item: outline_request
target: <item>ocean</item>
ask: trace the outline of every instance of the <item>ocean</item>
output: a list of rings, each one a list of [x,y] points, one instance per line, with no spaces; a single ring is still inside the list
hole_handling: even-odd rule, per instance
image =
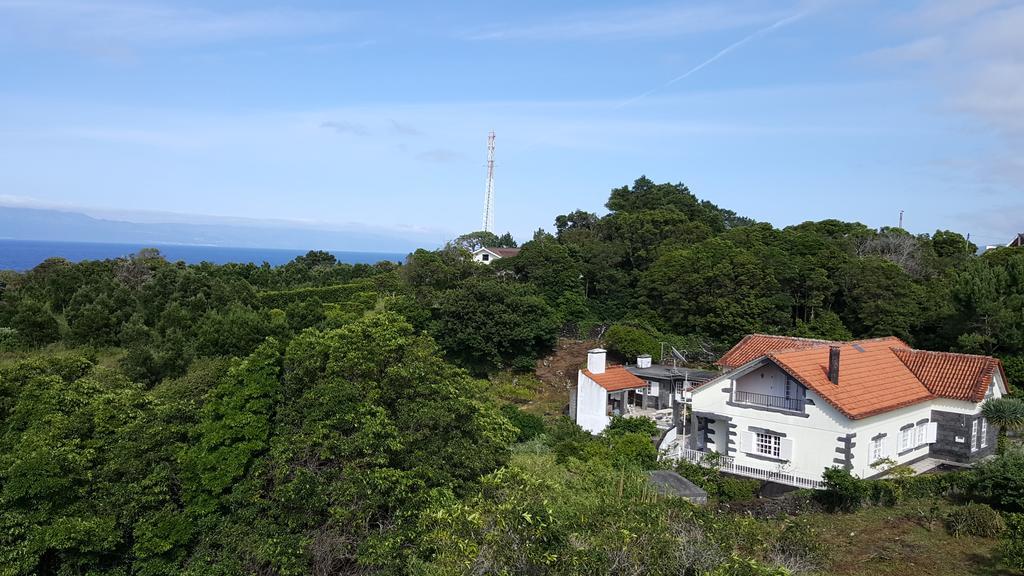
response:
[[[232,263],[247,263],[281,265],[309,251],[303,250],[160,244],[126,244],[12,240],[0,239],[0,270],[26,271],[50,257],[61,257],[74,262],[89,260],[116,258],[134,253],[143,248],[157,248],[169,262],[182,261],[191,264],[209,262],[217,264]],[[383,260],[402,262],[406,258],[406,253],[329,251],[341,262],[352,264],[361,263],[373,264]]]

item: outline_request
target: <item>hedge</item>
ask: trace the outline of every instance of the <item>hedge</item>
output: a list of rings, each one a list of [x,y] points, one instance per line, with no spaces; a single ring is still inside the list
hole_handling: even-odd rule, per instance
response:
[[[368,278],[350,283],[330,286],[301,288],[289,290],[260,292],[259,301],[263,307],[270,308],[284,309],[289,303],[317,298],[321,303],[339,303],[349,301],[358,294],[374,291],[375,285],[372,279]]]

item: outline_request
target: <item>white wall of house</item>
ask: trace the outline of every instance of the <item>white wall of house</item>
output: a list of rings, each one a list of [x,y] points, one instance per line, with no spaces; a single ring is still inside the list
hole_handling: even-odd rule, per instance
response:
[[[481,248],[473,252],[472,256],[474,262],[489,264],[495,260],[500,259],[500,257],[486,250]]]
[[[931,412],[935,405],[933,401],[927,401],[863,419],[850,421],[850,431],[855,432],[853,455],[853,468],[851,472],[860,477],[867,477],[882,473],[884,469],[870,467],[880,459],[889,458],[900,464],[922,457],[928,453],[929,442],[934,440],[934,433],[928,432]],[[884,434],[884,438],[879,438],[877,449],[872,439]],[[908,426],[909,434],[904,436],[902,429]],[[901,446],[901,438],[905,438],[907,443]]]
[[[576,423],[586,430],[594,434],[602,432],[610,424],[610,419],[607,414],[608,408],[608,392],[588,377],[581,371],[579,371],[577,384],[576,415]]]
[[[787,374],[777,367],[769,364],[746,374],[736,379],[736,389],[759,394],[769,395],[783,397],[785,396],[786,383],[789,378]]]

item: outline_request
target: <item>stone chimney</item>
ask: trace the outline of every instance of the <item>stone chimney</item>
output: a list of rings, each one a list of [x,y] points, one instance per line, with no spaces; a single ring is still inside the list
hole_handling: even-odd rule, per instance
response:
[[[638,355],[636,364],[637,368],[651,368],[651,356],[647,354]]]
[[[829,352],[828,379],[834,384],[839,385],[840,354],[840,347],[836,345],[831,345]]]
[[[605,372],[606,364],[606,350],[599,348],[588,350],[587,369],[588,371],[594,374],[601,374]]]

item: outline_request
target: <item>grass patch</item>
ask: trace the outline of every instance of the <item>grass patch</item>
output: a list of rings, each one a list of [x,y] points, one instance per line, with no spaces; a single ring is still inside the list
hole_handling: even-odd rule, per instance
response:
[[[817,530],[823,541],[830,544],[831,566],[821,574],[845,576],[893,576],[909,574],[925,574],[934,576],[1014,574],[1001,566],[996,551],[998,539],[968,536],[954,537],[947,532],[942,519],[955,505],[941,500],[925,499],[908,501],[895,507],[866,507],[856,513],[846,514],[814,513],[800,516]]]

